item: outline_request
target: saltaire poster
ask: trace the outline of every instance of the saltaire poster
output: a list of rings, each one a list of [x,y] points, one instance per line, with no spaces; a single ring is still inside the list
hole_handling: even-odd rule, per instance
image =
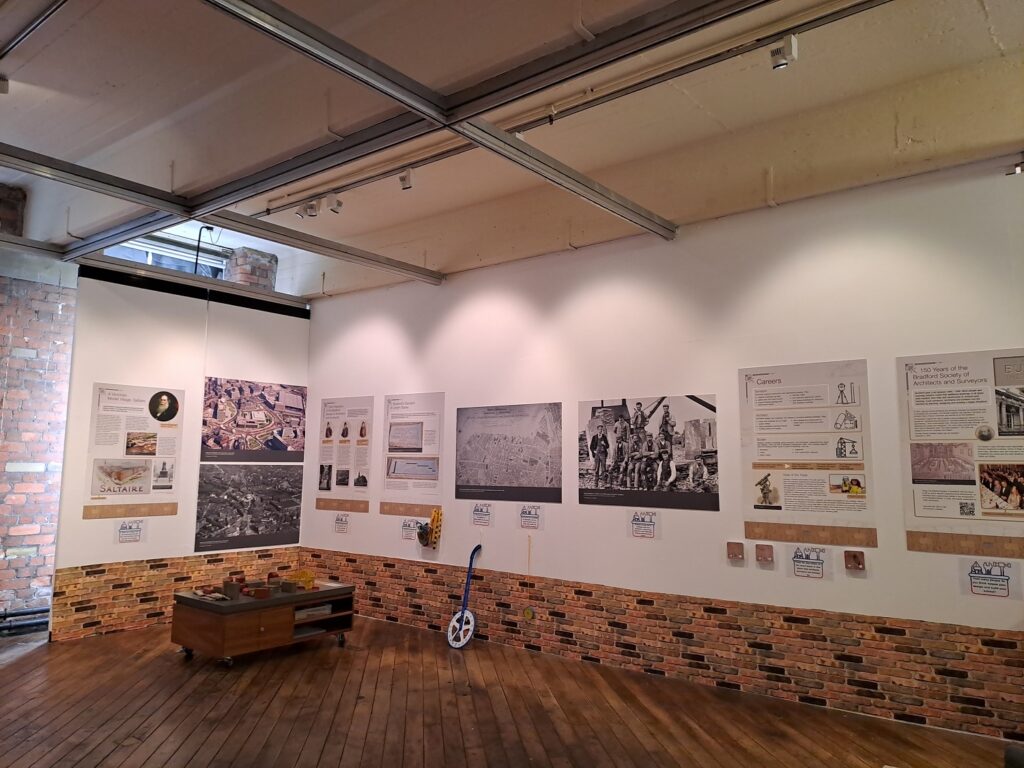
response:
[[[84,517],[132,517],[176,514],[178,509],[182,422],[184,392],[180,390],[98,383],[93,385],[87,484],[90,502],[84,507]]]
[[[457,409],[456,425],[456,498],[560,503],[562,499],[562,427],[560,402],[534,404],[489,406]]]
[[[580,503],[676,509],[719,510],[716,399],[714,395],[680,395],[676,396],[637,396],[579,402],[578,462]]]

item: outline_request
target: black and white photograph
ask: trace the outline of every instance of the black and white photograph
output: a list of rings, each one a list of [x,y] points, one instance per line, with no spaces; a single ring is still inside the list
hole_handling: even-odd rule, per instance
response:
[[[946,442],[940,443],[916,442],[910,444],[912,484],[975,485],[975,467],[973,445],[966,442]]]
[[[318,490],[325,491],[331,490],[331,485],[333,466],[329,464],[321,464],[319,467],[319,471]]]
[[[345,487],[349,486],[350,480],[350,469],[346,468],[342,469],[340,468],[336,471],[335,484],[336,487]]]
[[[302,481],[302,465],[240,464],[201,464],[200,469],[195,548],[197,552],[298,543]]]
[[[534,404],[458,408],[456,423],[456,499],[497,500],[562,503],[562,403],[540,403]]]
[[[1001,437],[1017,437],[1024,436],[1024,386],[1008,386],[1006,387],[997,387],[995,391],[998,416],[998,432]]]
[[[716,399],[714,395],[681,395],[677,396],[631,397],[581,402],[579,406],[578,456],[579,460],[579,500],[581,504],[618,505],[674,509],[719,510]]]
[[[1024,509],[1024,464],[982,464],[978,465],[979,488],[982,511],[1020,514]]]

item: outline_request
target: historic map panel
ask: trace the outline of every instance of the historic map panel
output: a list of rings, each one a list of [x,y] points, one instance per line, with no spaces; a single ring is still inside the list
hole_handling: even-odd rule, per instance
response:
[[[543,403],[460,408],[457,412],[456,462],[456,498],[560,503],[562,494],[562,409],[560,403]]]

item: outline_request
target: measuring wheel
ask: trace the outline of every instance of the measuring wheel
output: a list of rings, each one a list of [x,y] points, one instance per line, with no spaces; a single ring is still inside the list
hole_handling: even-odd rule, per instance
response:
[[[449,623],[447,631],[447,638],[450,646],[457,649],[464,647],[473,636],[475,629],[475,615],[467,609],[460,611],[453,616]]]

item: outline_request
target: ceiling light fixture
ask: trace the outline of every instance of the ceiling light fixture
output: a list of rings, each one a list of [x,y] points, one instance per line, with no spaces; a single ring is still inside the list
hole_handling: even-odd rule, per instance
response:
[[[798,47],[796,35],[790,34],[777,44],[772,46],[770,50],[772,69],[777,70],[784,69],[797,60],[798,56]]]
[[[328,209],[331,212],[335,214],[339,214],[343,206],[343,202],[339,196],[335,195],[331,204]]]
[[[402,190],[409,190],[413,187],[412,174],[412,168],[407,168],[401,172],[398,177],[401,185]]]
[[[1024,174],[1024,157],[1014,165],[1013,165],[1009,171],[1007,171],[1005,175],[1009,176],[1020,175]]]
[[[306,217],[314,218],[319,216],[321,200],[317,198],[317,200],[310,201],[304,204],[301,209],[305,218]]]

